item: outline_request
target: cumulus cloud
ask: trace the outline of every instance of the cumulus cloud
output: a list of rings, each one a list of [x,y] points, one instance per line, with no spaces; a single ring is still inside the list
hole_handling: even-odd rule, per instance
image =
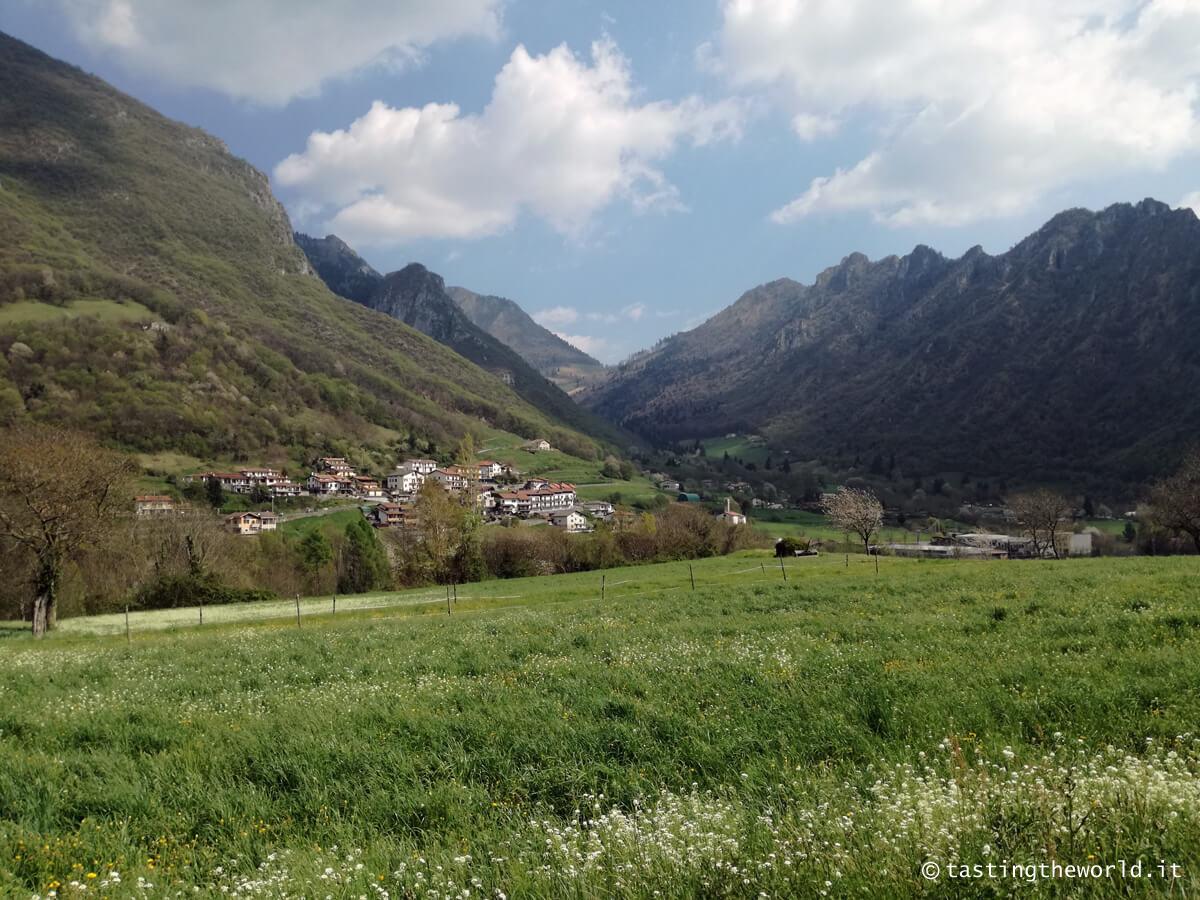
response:
[[[498,36],[500,0],[357,0],[353,5],[305,0],[197,0],[193,2],[163,2],[159,0],[53,0],[62,10],[80,40],[97,51],[116,51],[116,58],[129,67],[183,86],[207,88],[238,98],[278,106],[296,97],[315,94],[323,82],[373,64],[405,65],[420,57],[422,50],[437,41],[467,36]]]
[[[814,180],[801,195],[772,214],[781,224],[826,211],[868,210],[881,222],[899,226],[925,223],[952,225],[1021,212],[1050,192],[1073,182],[1157,170],[1200,149],[1197,103],[1200,82],[1200,5],[1194,0],[1008,0],[725,0],[720,40],[704,56],[738,87],[769,93],[791,116],[795,133],[804,140],[821,139],[848,123],[875,122],[875,146],[863,157]]]
[[[740,109],[732,102],[708,104],[693,96],[680,102],[639,102],[627,62],[610,40],[593,43],[590,63],[579,59],[564,45],[536,57],[519,45],[496,78],[490,102],[480,114],[464,114],[456,104],[432,103],[420,108],[395,108],[379,101],[344,130],[312,133],[303,152],[286,157],[275,169],[275,180],[298,197],[294,208],[317,212],[329,229],[365,244],[397,243],[421,237],[472,238],[503,231],[527,210],[564,234],[579,234],[594,214],[620,196],[639,210],[680,208],[679,197],[657,166],[683,142],[699,145],[739,135]]]

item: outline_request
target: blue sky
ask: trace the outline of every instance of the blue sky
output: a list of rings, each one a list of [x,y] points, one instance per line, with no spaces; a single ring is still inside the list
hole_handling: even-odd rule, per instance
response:
[[[455,284],[510,297],[601,359],[611,362],[704,319],[759,283],[785,276],[807,281],[855,249],[879,258],[924,243],[955,256],[975,244],[1001,252],[1059,209],[1157,197],[1171,204],[1200,206],[1200,2],[1191,0],[1063,0],[1052,7],[1030,0],[998,4],[972,0],[701,0],[651,3],[562,0],[359,0],[355,3],[122,0],[16,0],[0,7],[0,28],[100,76],[172,117],[203,127],[268,174],[299,229],[318,234],[336,230],[382,272],[419,260]]]

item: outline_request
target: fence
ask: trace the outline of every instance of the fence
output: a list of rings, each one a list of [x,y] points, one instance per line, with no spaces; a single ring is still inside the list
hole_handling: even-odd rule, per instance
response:
[[[227,604],[166,610],[133,611],[90,617],[86,628],[70,629],[97,635],[124,634],[131,643],[134,635],[167,631],[180,627],[248,625],[292,620],[299,629],[309,620],[385,610],[421,609],[422,614],[440,609],[450,616],[457,614],[460,602],[469,604],[468,612],[520,607],[540,598],[548,602],[595,599],[604,601],[639,599],[700,590],[722,585],[737,586],[793,582],[819,558],[832,563],[834,569],[879,573],[879,558],[850,553],[833,556],[739,560],[747,564],[732,571],[715,571],[707,564],[723,557],[700,562],[648,565],[646,576],[628,569],[550,576],[560,581],[561,590],[549,596],[543,586],[524,592],[495,593],[497,582],[478,582],[468,585],[445,585],[403,594],[376,594],[299,599],[248,604]],[[529,579],[536,584],[548,576]]]

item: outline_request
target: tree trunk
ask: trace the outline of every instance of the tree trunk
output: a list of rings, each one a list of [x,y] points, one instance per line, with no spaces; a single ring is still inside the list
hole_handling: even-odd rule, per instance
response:
[[[36,582],[36,590],[32,614],[32,633],[35,638],[42,638],[46,631],[55,627],[57,622],[57,611],[56,607],[59,576],[59,565],[57,554],[51,551],[40,560]]]

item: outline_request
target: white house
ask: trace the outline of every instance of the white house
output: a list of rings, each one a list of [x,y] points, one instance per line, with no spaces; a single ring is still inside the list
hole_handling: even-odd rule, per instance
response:
[[[550,520],[551,524],[569,533],[579,533],[589,530],[589,523],[587,518],[579,512],[573,510],[551,513]]]
[[[399,469],[409,469],[423,476],[428,476],[438,468],[438,464],[435,460],[423,458],[414,458],[402,461]]]
[[[468,484],[468,477],[465,471],[456,466],[449,466],[445,468],[433,470],[430,477],[439,482],[447,491],[460,491],[465,490]]]
[[[543,439],[535,439],[525,443],[522,448],[530,452],[540,452],[549,451],[553,449],[551,444],[547,441]]]
[[[574,484],[539,481],[529,481],[524,492],[530,501],[530,510],[533,514],[571,509],[576,505],[576,492]]]
[[[301,495],[301,486],[285,478],[274,482],[270,486],[270,490],[273,495],[277,497],[293,497]]]
[[[411,463],[407,463],[384,478],[384,486],[390,493],[397,493],[412,494],[419,490],[424,481],[426,476],[415,468]]]
[[[589,501],[580,505],[581,510],[594,518],[601,520],[608,520],[613,516],[615,511],[613,505],[606,501]]]
[[[333,474],[321,473],[312,473],[308,479],[307,486],[310,493],[321,495],[333,495],[352,492],[354,487],[352,478]]]
[[[498,462],[490,460],[483,460],[478,463],[480,479],[492,479],[500,477],[503,472],[504,468],[502,464]]]
[[[495,500],[495,508],[506,515],[523,516],[529,514],[531,507],[528,491],[499,491],[492,494]]]
[[[719,514],[723,521],[732,525],[743,525],[747,523],[747,517],[739,511],[733,511],[731,499],[726,498],[724,511]]]

